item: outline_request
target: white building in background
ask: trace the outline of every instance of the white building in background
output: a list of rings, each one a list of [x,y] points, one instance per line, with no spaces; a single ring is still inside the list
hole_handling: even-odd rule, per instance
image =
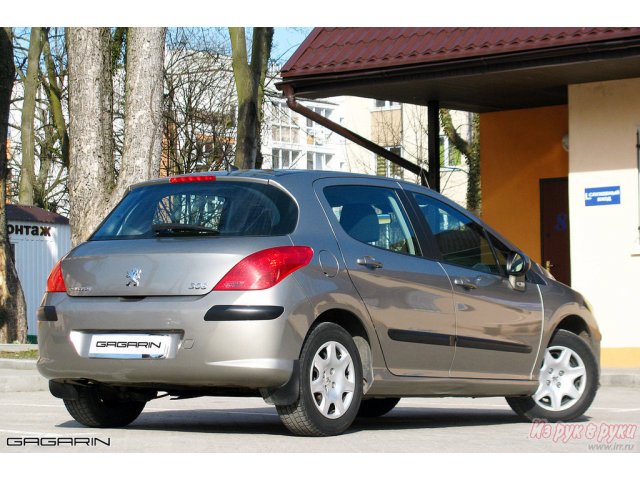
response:
[[[392,177],[418,183],[417,176],[376,155],[288,108],[285,100],[273,94],[265,104],[265,136],[262,143],[263,168],[332,170]],[[427,164],[427,107],[356,97],[344,96],[318,100],[298,99],[299,103],[321,115],[417,164]],[[466,201],[467,170],[463,157],[450,145],[447,137],[441,136],[442,143],[441,192],[464,207]],[[463,138],[468,139],[470,135],[470,121],[468,112],[452,112],[453,120]]]
[[[331,170],[348,171],[344,154],[345,139],[340,136],[291,110],[287,107],[285,99],[271,98],[266,106],[265,117],[265,137],[262,142],[264,159],[263,168],[286,169]],[[344,120],[342,108],[340,104],[332,100],[312,101],[307,100],[300,102],[305,106],[326,117],[338,123]]]

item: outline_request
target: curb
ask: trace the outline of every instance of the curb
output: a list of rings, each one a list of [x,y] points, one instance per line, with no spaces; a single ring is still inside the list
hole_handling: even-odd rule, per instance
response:
[[[600,383],[601,386],[608,386],[623,387],[636,388],[640,387],[640,370],[636,369],[631,369],[627,370],[623,369],[613,369],[609,370],[604,370],[601,372]]]
[[[38,344],[0,344],[0,351],[11,352],[19,352],[33,350],[38,350]]]
[[[30,370],[37,371],[36,360],[9,359],[8,359],[0,359],[0,369],[26,370]]]
[[[48,380],[41,376],[37,370],[36,364],[36,360],[26,360],[0,359],[0,392],[25,392],[48,391]]]
[[[21,376],[4,376],[2,370],[0,370],[0,392],[6,393],[13,392],[31,392],[48,391],[48,381],[38,373],[34,372],[33,374]]]

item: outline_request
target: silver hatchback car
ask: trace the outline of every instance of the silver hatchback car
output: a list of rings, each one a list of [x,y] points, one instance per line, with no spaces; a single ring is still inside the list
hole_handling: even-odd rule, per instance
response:
[[[599,382],[600,333],[588,303],[580,294],[562,284],[490,227],[441,195],[420,186],[391,179],[334,172],[294,171],[250,171],[176,176],[134,185],[88,240],[74,249],[53,269],[39,313],[39,370],[49,381],[51,394],[63,400],[72,417],[90,427],[119,427],[135,421],[147,402],[164,393],[180,399],[198,396],[260,396],[275,406],[285,426],[294,433],[316,437],[344,433],[357,416],[380,416],[390,411],[402,397],[468,396],[504,396],[515,411],[527,420],[569,421],[582,415],[593,401]]]

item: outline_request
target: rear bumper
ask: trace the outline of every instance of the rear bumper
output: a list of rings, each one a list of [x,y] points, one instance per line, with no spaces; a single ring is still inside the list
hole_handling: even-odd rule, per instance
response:
[[[92,381],[119,386],[208,388],[213,387],[250,388],[276,388],[285,384],[291,376],[310,321],[308,303],[294,279],[287,279],[269,292],[217,292],[198,297],[149,297],[138,300],[92,297],[70,297],[63,293],[48,294],[43,301],[54,321],[41,318],[38,335],[40,355],[37,365],[41,374],[50,380],[67,381]],[[88,347],[93,336],[115,333],[164,335],[172,341],[165,358],[91,358]],[[227,319],[220,305],[248,307],[231,309]],[[277,307],[264,309],[265,304]],[[213,309],[216,315],[207,314]]]
[[[38,369],[45,378],[60,381],[90,381],[115,386],[155,388],[162,390],[169,387],[182,388],[212,388],[219,387],[256,389],[261,388],[277,388],[285,384],[292,375],[294,360],[270,358],[256,359],[257,358],[220,362],[192,362],[186,368],[182,361],[175,359],[149,360],[137,360],[91,359],[75,360],[73,369],[60,361],[51,361],[42,357],[38,362]]]

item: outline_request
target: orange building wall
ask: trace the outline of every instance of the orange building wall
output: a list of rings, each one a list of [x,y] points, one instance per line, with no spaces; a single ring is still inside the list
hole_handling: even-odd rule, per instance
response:
[[[568,173],[568,153],[562,148],[562,137],[568,133],[568,110],[565,106],[558,106],[480,114],[482,218],[493,227],[508,238],[536,261],[541,262],[539,178],[567,177]]]

